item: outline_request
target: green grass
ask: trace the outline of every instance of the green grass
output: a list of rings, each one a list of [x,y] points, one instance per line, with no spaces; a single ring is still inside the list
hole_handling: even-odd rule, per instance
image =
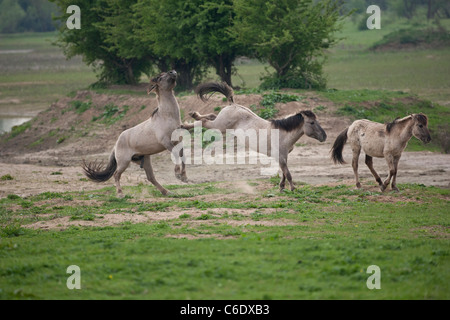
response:
[[[401,91],[417,94],[426,99],[447,104],[450,100],[448,75],[450,71],[450,62],[448,58],[450,52],[450,48],[428,49],[391,50],[378,52],[368,49],[380,41],[389,34],[412,26],[410,22],[403,19],[384,19],[380,30],[372,30],[358,31],[357,25],[348,20],[339,36],[344,38],[337,46],[331,49],[324,69],[328,82],[328,88],[334,88],[344,90],[358,90],[363,89]],[[449,30],[450,19],[442,19],[441,23]]]
[[[449,265],[449,190],[414,184],[400,185],[400,194],[358,190],[346,185],[316,187],[305,185],[292,192],[279,193],[273,177],[273,186],[259,194],[242,198],[237,193],[233,200],[205,201],[192,197],[192,193],[203,195],[223,195],[224,189],[218,184],[171,186],[177,197],[155,196],[151,198],[141,196],[149,192],[153,194],[154,188],[142,185],[124,188],[127,195],[124,199],[115,198],[112,187],[94,191],[60,193],[50,192],[24,198],[12,195],[0,200],[0,297],[4,299],[449,299]],[[127,222],[114,226],[92,227],[72,226],[64,230],[33,230],[22,227],[29,223],[68,216],[71,221],[101,221],[106,214],[153,214],[180,212],[177,217],[134,224]],[[367,269],[372,264],[381,268],[381,290],[370,290],[366,287]],[[81,290],[68,290],[66,268],[75,264],[81,268]],[[257,186],[262,182],[258,179],[251,184]]]

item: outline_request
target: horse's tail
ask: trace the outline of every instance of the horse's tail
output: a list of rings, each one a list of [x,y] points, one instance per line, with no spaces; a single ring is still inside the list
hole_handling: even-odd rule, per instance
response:
[[[117,163],[115,157],[115,151],[114,149],[110,156],[109,162],[103,170],[103,164],[95,162],[87,163],[83,160],[83,164],[82,167],[86,176],[91,180],[97,182],[103,182],[108,180],[112,177],[115,172],[117,167]]]
[[[343,148],[347,141],[347,133],[349,128],[346,128],[344,131],[339,134],[334,143],[331,150],[332,154],[332,158],[334,163],[337,164],[337,163],[344,164],[345,162],[342,155]]]
[[[233,89],[224,82],[220,83],[216,82],[210,82],[208,83],[200,84],[195,90],[195,91],[200,99],[205,102],[206,101],[216,92],[222,93],[227,99],[229,103],[234,103],[233,90]],[[208,93],[210,95],[206,97],[205,97]]]

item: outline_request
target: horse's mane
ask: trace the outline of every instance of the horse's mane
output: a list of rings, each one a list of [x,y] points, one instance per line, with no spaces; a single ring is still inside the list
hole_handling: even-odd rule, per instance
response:
[[[273,127],[277,129],[282,129],[288,132],[293,130],[297,128],[304,122],[304,118],[303,115],[307,116],[308,117],[316,118],[315,114],[312,111],[308,110],[304,110],[306,111],[301,111],[298,113],[294,115],[287,117],[283,119],[273,119],[269,121],[271,122]]]
[[[405,117],[400,119],[399,117],[398,117],[391,122],[390,123],[386,123],[386,129],[387,133],[390,133],[395,125],[396,125],[406,120],[411,118],[416,117],[419,123],[424,124],[422,125],[427,126],[428,120],[427,116],[422,113],[418,113],[420,114],[416,114]]]
[[[389,134],[390,133],[393,127],[397,124],[399,119],[401,118],[398,117],[396,118],[391,122],[387,123],[386,124],[386,130]]]

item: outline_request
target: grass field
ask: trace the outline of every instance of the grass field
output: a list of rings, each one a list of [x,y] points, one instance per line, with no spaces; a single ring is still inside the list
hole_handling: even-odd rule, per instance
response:
[[[170,187],[175,195],[164,198],[152,187],[142,185],[125,188],[125,193],[134,195],[121,199],[115,198],[113,188],[82,192],[46,193],[26,198],[11,195],[0,201],[0,220],[3,226],[0,247],[0,297],[4,299],[205,299],[449,299],[449,259],[448,234],[449,191],[421,185],[401,185],[402,192],[397,194],[355,190],[345,185],[315,187],[306,185],[293,192],[278,193],[275,177],[271,187],[257,195],[239,197],[239,191],[223,187],[218,183]],[[125,221],[120,226],[84,227],[72,226],[64,230],[45,231],[26,229],[18,225],[66,217],[72,221],[102,222],[109,215],[131,214],[137,216],[155,217],[157,212],[179,212],[164,220],[133,224]],[[66,268],[75,264],[81,268],[81,290],[68,290]],[[369,276],[366,272],[369,265],[378,265],[381,271],[381,290],[369,290],[365,284]],[[235,199],[213,202],[200,200],[202,195],[223,195],[236,194]],[[257,180],[248,182],[254,188],[265,181]],[[142,195],[151,193],[151,199]]]

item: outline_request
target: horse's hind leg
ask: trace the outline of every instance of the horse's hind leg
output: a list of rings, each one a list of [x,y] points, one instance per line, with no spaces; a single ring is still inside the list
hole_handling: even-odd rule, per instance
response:
[[[374,169],[373,164],[373,157],[370,156],[366,154],[365,162],[368,167],[370,170],[372,174],[378,183],[380,187],[383,185],[382,181],[380,177]]]
[[[120,178],[122,174],[127,168],[129,165],[131,161],[131,159],[123,160],[123,159],[117,161],[117,168],[114,174],[115,184],[116,184],[117,196],[119,197],[123,197],[123,192],[120,183]]]
[[[197,112],[190,112],[189,115],[196,120],[208,120],[212,121],[216,119],[217,117],[218,116],[213,113],[212,113],[205,115],[201,115]]]
[[[361,149],[358,145],[358,147],[353,147],[352,145],[353,156],[352,161],[352,165],[355,177],[356,182],[356,186],[358,189],[362,187],[361,186],[359,179],[358,172],[358,162]]]
[[[147,155],[145,157],[144,155],[143,167],[146,173],[147,177],[147,178],[163,195],[167,195],[169,192],[169,191],[159,184],[156,179],[151,165],[150,157],[151,156]]]

